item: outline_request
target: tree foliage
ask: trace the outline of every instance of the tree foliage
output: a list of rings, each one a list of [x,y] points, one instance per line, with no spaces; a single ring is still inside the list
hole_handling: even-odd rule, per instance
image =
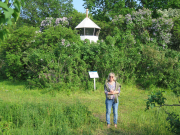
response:
[[[131,1],[127,0],[82,0],[86,2],[84,4],[85,8],[91,9],[90,10],[91,14],[92,13],[96,20],[105,21],[110,21],[111,18],[118,14],[122,14],[124,15],[134,10],[137,6],[137,5],[136,1],[132,0]]]
[[[85,13],[81,13],[76,10],[72,10],[74,11],[68,16],[70,16],[69,23],[69,27],[71,27],[71,29],[75,29],[75,28],[86,16],[86,14]],[[93,16],[89,14],[88,16],[91,17]]]
[[[15,23],[18,19],[20,15],[21,4],[24,4],[24,0],[11,0],[13,1],[5,0],[3,3],[2,1],[2,0],[0,2],[0,14],[1,12],[0,17],[0,39],[4,40],[2,39],[7,38],[8,33],[8,29],[5,28],[5,25],[10,25],[12,24],[12,20],[11,17],[15,18],[14,19],[14,21]],[[12,7],[13,4],[13,9]]]
[[[180,1],[178,0],[140,0],[140,1],[142,5],[142,7],[154,10],[157,9],[169,9],[167,8],[179,9],[180,7]]]
[[[35,0],[37,1],[31,0],[27,0],[29,1],[25,1],[25,6],[22,7],[21,14],[21,19],[18,23],[18,25],[28,24],[30,26],[39,27],[42,20],[43,20],[47,17],[60,18],[67,16],[71,13],[72,13],[73,9],[72,0]]]

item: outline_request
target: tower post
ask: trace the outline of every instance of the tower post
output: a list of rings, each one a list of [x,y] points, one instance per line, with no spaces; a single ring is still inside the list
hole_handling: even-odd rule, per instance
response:
[[[88,19],[88,9],[86,9],[86,16]]]

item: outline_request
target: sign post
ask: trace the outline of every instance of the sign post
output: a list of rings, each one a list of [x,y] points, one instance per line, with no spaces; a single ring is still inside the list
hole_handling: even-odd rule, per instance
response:
[[[99,78],[97,71],[89,71],[89,74],[90,78],[94,78],[94,90],[96,90],[96,87],[95,78]]]
[[[94,77],[94,90],[96,90],[96,86],[95,79]]]

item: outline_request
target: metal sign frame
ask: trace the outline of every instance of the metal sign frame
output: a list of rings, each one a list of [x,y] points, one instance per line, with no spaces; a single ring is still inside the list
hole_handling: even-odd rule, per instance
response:
[[[96,90],[96,85],[95,78],[99,78],[99,76],[97,72],[98,71],[89,71],[89,74],[90,78],[94,78],[94,90]]]

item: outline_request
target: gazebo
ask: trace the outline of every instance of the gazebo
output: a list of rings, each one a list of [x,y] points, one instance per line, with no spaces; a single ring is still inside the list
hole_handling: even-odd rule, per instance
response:
[[[89,18],[88,17],[88,9],[86,9],[86,18],[79,24],[74,28],[77,29],[79,32],[81,40],[89,39],[91,43],[93,41],[96,42],[97,42],[100,31],[101,28],[97,25]]]

